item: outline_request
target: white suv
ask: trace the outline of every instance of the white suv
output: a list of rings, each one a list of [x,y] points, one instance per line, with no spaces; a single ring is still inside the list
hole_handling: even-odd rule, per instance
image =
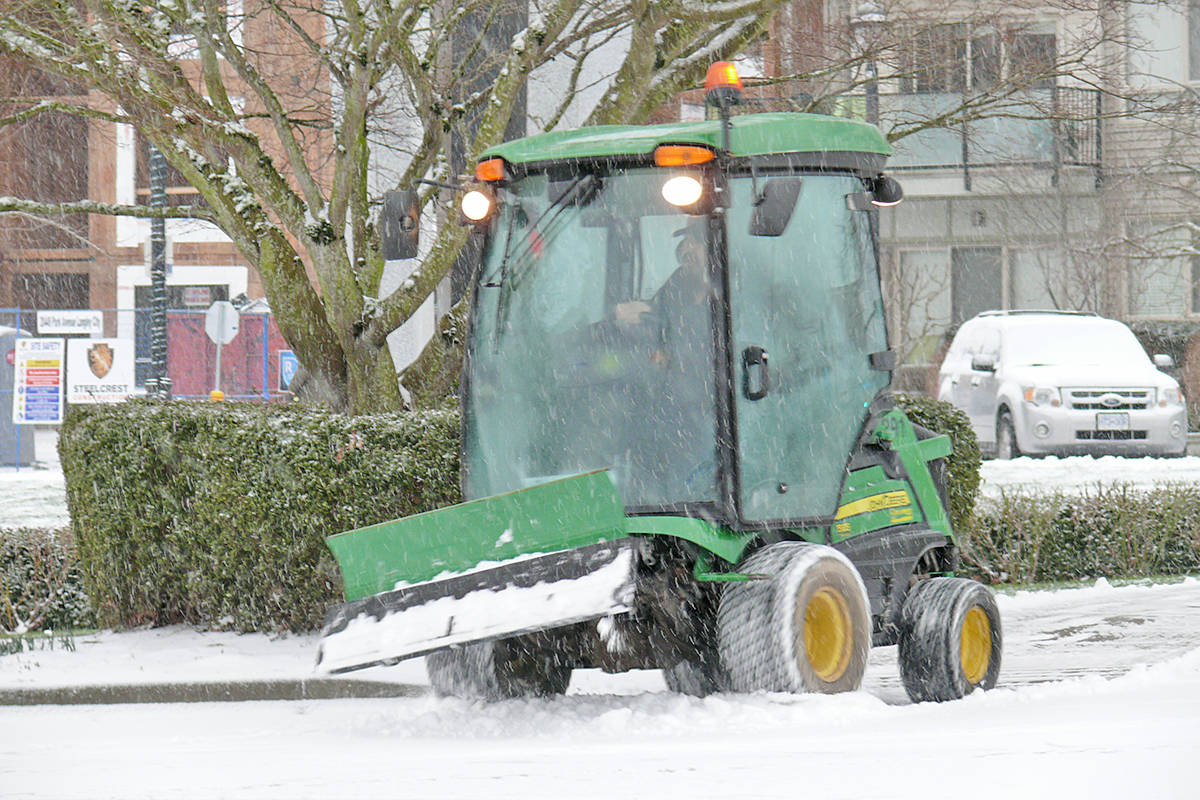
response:
[[[1184,455],[1187,443],[1187,424],[1184,397],[1177,381],[1157,369],[1174,366],[1169,356],[1156,354],[1153,364],[1130,329],[1117,321],[1077,312],[985,311],[960,326],[939,373],[939,399],[951,402],[968,414],[983,453],[1007,459],[1023,454],[1075,454]]]

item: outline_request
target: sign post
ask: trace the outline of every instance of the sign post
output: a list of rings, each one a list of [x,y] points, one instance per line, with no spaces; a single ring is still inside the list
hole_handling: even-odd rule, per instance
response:
[[[237,334],[240,322],[239,315],[235,307],[229,301],[216,301],[208,309],[205,316],[205,330],[207,335],[217,346],[214,385],[209,399],[216,400],[222,400],[224,396],[221,390],[221,369],[222,349],[223,345],[229,343]]]
[[[14,387],[13,420],[14,424],[61,424],[63,415],[64,340],[60,338],[19,338],[15,340],[14,359]]]

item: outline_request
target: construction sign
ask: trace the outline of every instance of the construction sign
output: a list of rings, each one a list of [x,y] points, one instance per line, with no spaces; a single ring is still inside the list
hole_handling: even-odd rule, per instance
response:
[[[103,403],[122,402],[134,392],[134,366],[135,354],[132,340],[111,338],[107,339],[73,339],[67,342],[67,371],[68,387],[67,400],[71,403]]]
[[[18,424],[58,424],[62,422],[63,408],[64,339],[59,338],[16,338],[14,353],[14,380],[13,423]]]

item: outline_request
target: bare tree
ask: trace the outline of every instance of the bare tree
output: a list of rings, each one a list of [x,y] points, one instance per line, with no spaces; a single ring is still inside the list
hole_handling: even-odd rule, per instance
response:
[[[562,106],[544,117],[547,128],[561,121],[582,82],[609,86],[586,113],[591,122],[639,122],[684,88],[696,85],[711,60],[730,57],[763,36],[782,0],[736,0],[729,2],[624,0],[472,0],[456,3],[372,0],[11,0],[0,20],[0,55],[83,88],[75,103],[2,97],[0,125],[14,125],[42,114],[69,114],[134,126],[196,190],[203,203],[164,210],[77,198],[55,203],[39,197],[0,199],[0,211],[57,218],[80,213],[202,219],[219,227],[258,270],[283,333],[314,380],[324,386],[337,406],[357,412],[398,408],[402,402],[386,336],[412,316],[451,268],[466,239],[466,229],[445,222],[417,270],[395,291],[380,297],[385,264],[374,225],[371,179],[376,160],[390,148],[398,182],[456,181],[450,145],[461,141],[465,164],[501,139],[531,73],[553,62],[565,64],[570,78]],[[596,56],[615,42],[621,47],[611,65]],[[478,87],[479,74],[495,76],[490,86]],[[522,22],[513,34],[504,32],[514,16]],[[433,203],[437,194],[428,190],[420,202]]]

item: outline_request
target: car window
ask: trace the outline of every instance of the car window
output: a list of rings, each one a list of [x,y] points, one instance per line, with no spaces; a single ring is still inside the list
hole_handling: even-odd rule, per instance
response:
[[[1149,363],[1148,356],[1130,329],[1119,322],[1096,318],[1065,318],[1018,326],[1005,333],[1005,358],[1010,364],[1041,365],[1108,364],[1143,367]]]
[[[989,326],[981,329],[976,350],[976,354],[985,354],[995,356],[999,355],[1001,347],[1001,338],[999,329],[995,327]]]
[[[953,342],[951,353],[954,358],[959,359],[968,357],[972,350],[971,343],[975,337],[978,325],[968,322],[960,328]]]

